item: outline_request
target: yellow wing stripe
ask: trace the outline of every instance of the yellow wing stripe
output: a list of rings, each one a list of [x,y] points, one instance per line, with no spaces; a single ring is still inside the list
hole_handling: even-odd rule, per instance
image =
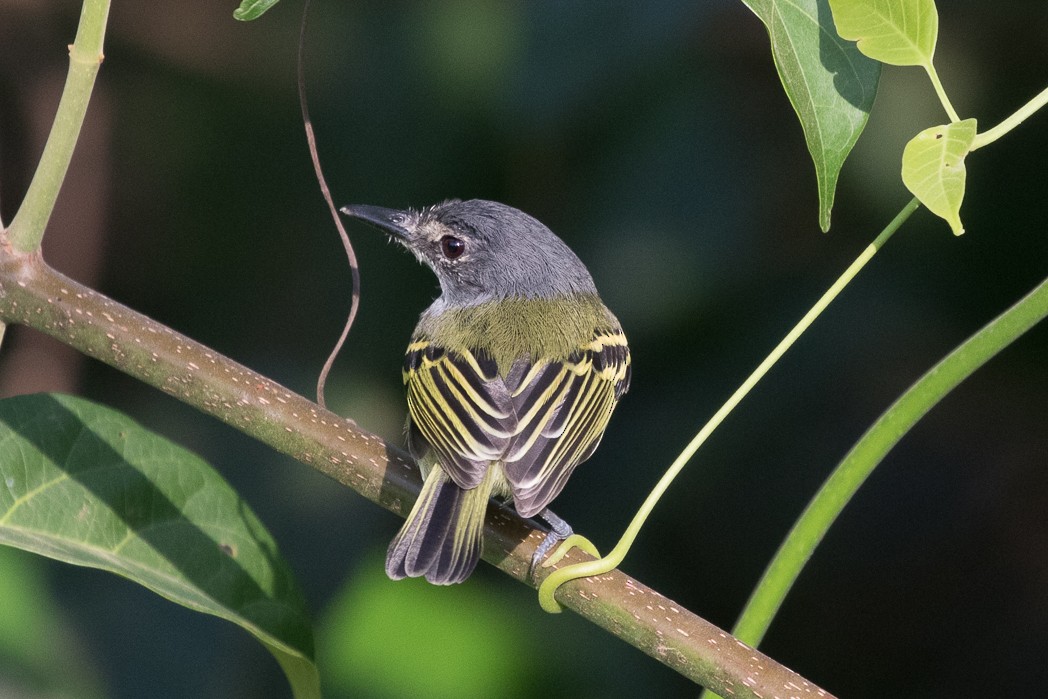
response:
[[[545,415],[539,424],[545,424],[548,420],[551,413],[557,406],[560,401],[558,397],[569,389],[569,383],[565,379],[565,370],[561,369],[556,377],[550,384],[548,388],[531,401],[531,404],[523,415],[518,415],[518,434],[527,430],[531,425],[537,414],[545,409]],[[536,434],[542,430],[536,429]],[[556,400],[553,395],[557,394]]]
[[[508,412],[501,411],[478,397],[481,410],[476,409],[473,402],[468,400],[461,389],[466,388],[466,391],[471,397],[478,394],[469,389],[464,377],[448,362],[442,362],[437,371],[446,380],[443,384],[454,399],[448,401],[452,410],[450,416],[457,431],[471,439],[479,452],[488,452],[474,437],[469,425],[471,423],[480,431],[499,440],[509,437],[512,433],[498,428],[489,422],[490,418],[503,419],[509,416]],[[482,458],[497,458],[497,454],[477,453]],[[430,382],[438,389],[431,373]],[[442,397],[449,398],[442,393]]]
[[[501,462],[521,514],[538,512],[558,493],[575,467],[591,454],[599,442],[619,396],[629,388],[630,358],[626,339],[619,330],[598,333],[566,359],[538,361],[525,365],[526,357],[510,367],[497,367],[489,357],[470,352],[449,352],[425,338],[417,338],[409,344],[404,373],[411,421],[408,430],[422,437],[437,453],[441,464],[461,488],[472,488],[481,482],[493,462]]]
[[[540,374],[547,369],[549,365],[544,362],[537,362],[532,365],[527,373],[520,382],[518,388],[513,392],[512,396],[516,398],[528,389]]]
[[[517,442],[510,453],[506,455],[505,460],[509,462],[517,461],[525,454],[531,451],[535,444],[540,438],[549,437],[544,428],[550,421],[553,415],[558,409],[562,409],[561,402],[561,396],[570,390],[570,383],[564,380],[565,372],[562,370],[558,379],[543,395],[540,400],[535,401],[533,406],[521,421],[522,427],[531,432],[523,443]],[[532,424],[536,416],[540,411],[544,411],[542,417]],[[525,434],[525,429],[521,429],[517,434]],[[554,391],[558,395],[553,398]]]
[[[480,408],[486,415],[498,419],[504,419],[509,416],[509,411],[501,410],[489,400],[487,396],[482,394],[474,388],[472,384],[456,365],[445,358],[438,362],[436,369],[448,378],[448,386],[461,396],[463,392],[469,397],[470,403]],[[479,374],[480,370],[471,354],[465,355],[471,367]],[[471,409],[470,414],[482,420],[478,412]]]
[[[498,457],[498,452],[480,442],[463,419],[461,413],[465,412],[480,432],[504,439],[509,435],[488,429],[482,417],[465,399],[456,382],[445,382],[449,395],[445,395],[436,384],[435,373],[443,370],[446,363],[440,363],[440,369],[417,373],[409,383],[409,408],[414,419],[430,427],[422,431],[430,441],[445,446],[452,453],[457,453],[471,461],[486,460]],[[412,395],[418,398],[417,402],[411,400]]]
[[[436,446],[441,451],[447,453],[465,453],[465,444],[461,441],[459,434],[450,422],[450,415],[444,410],[439,407],[439,403],[435,401],[425,378],[421,377],[409,384],[409,408],[412,418],[419,426],[426,438]]]
[[[595,431],[598,435],[604,431],[607,420],[594,419],[600,404],[608,401],[599,400],[605,384],[598,382],[596,373],[579,376],[583,383],[573,405],[569,411],[569,418],[554,448],[536,473],[524,487],[548,479],[556,469],[564,464],[577,463],[579,454],[592,440],[591,436]],[[610,397],[610,391],[603,391]]]

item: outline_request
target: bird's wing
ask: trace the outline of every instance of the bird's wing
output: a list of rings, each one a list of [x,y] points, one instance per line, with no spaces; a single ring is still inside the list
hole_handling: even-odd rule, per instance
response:
[[[421,457],[431,447],[437,454],[441,465],[459,487],[469,489],[480,483],[491,461],[500,460],[515,430],[516,421],[508,391],[499,376],[495,362],[482,353],[464,352],[450,352],[424,338],[415,338],[409,346],[405,361],[404,372],[410,419],[408,429],[409,448],[416,457]]]
[[[576,466],[590,456],[598,445],[617,401],[628,390],[631,374],[630,356],[624,335],[617,329],[598,332],[588,344],[582,346],[564,360],[530,364],[520,359],[506,380],[518,421],[516,433],[503,458],[505,472],[512,489],[516,510],[526,518],[539,513],[558,495]]]
[[[494,361],[482,352],[450,352],[423,338],[416,338],[409,347],[404,370],[410,417],[409,444],[416,457],[431,448],[437,452],[441,465],[460,488],[472,488],[479,484],[492,460],[502,462],[518,512],[527,518],[538,513],[560,492],[574,468],[591,455],[597,446],[618,398],[629,388],[630,358],[624,335],[618,329],[596,333],[592,340],[563,360],[518,360],[503,377]]]

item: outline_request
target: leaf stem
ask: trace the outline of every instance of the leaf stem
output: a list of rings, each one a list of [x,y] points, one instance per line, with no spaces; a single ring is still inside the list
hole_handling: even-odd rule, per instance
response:
[[[103,57],[102,50],[110,4],[109,0],[84,0],[76,37],[70,48],[70,67],[54,122],[40,161],[25,197],[6,233],[11,244],[18,252],[31,252],[38,249],[74,151],[84,119],[98,70]]]
[[[949,99],[941,82],[933,63],[929,60],[924,66],[937,95],[951,122],[959,122],[960,118]]]
[[[560,611],[554,596],[557,588],[569,580],[603,574],[617,567],[625,557],[651,512],[670,485],[699,448],[731,412],[806,330],[919,206],[918,200],[914,197],[895,217],[876,238],[845,271],[700,430],[671,465],[647,497],[615,547],[604,558],[563,567],[556,570],[543,581],[539,589],[539,602],[546,611]]]
[[[969,150],[973,151],[995,141],[1018,126],[1038,110],[1048,104],[1048,88],[1046,88],[995,127],[977,135]]]
[[[1024,298],[981,329],[932,368],[901,396],[860,439],[825,482],[798,520],[772,560],[739,619],[733,633],[743,641],[755,646],[759,644],[783,601],[816,547],[844,508],[875,468],[895,445],[924,415],[961,382],[999,352],[1048,315],[1048,278]]]

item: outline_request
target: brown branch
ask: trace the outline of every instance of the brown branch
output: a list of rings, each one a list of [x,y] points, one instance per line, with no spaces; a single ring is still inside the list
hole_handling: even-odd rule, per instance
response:
[[[36,254],[15,254],[5,239],[0,241],[0,321],[30,326],[171,395],[318,470],[403,517],[419,492],[420,478],[409,456],[387,442],[228,358],[54,271]],[[620,572],[570,582],[558,591],[557,601],[687,677],[727,697],[831,697],[828,693],[713,625]],[[484,558],[521,582],[536,586],[527,576],[530,559],[543,534],[508,510],[494,508],[486,525]],[[582,554],[574,551],[564,563],[577,561]]]

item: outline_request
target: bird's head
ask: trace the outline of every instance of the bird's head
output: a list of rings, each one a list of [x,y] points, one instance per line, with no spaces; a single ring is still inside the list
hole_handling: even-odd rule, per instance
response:
[[[547,298],[596,293],[590,274],[574,252],[548,228],[536,219],[510,206],[486,200],[452,200],[420,210],[399,210],[363,205],[346,206],[340,210],[347,215],[378,227],[433,269],[440,283],[444,303],[451,307],[462,307],[505,298]]]

